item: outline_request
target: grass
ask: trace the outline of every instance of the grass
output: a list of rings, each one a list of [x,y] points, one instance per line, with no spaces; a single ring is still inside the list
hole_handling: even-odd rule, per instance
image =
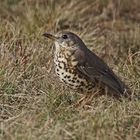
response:
[[[123,98],[121,102],[110,97],[104,96],[94,98],[90,104],[83,107],[75,108],[72,106],[80,97],[80,96],[63,85],[58,81],[53,72],[52,60],[53,56],[53,50],[50,42],[42,37],[42,33],[47,32],[45,31],[56,32],[62,30],[69,30],[78,34],[84,41],[88,47],[105,60],[108,64],[129,86],[136,95],[140,95],[140,41],[139,12],[139,0],[132,1],[130,0],[124,0],[121,2],[113,5],[116,10],[111,10],[108,5],[109,0],[89,0],[83,1],[77,0],[69,1],[57,0],[59,1],[51,0],[46,1],[44,0],[37,1],[33,0],[1,0],[0,3],[0,85],[0,140],[16,140],[20,139],[25,140],[80,140],[92,140],[96,139],[107,140],[111,139],[116,140],[138,140],[140,137],[140,102],[136,100],[129,101]],[[107,10],[104,14],[103,9]],[[115,11],[119,11],[117,15]]]

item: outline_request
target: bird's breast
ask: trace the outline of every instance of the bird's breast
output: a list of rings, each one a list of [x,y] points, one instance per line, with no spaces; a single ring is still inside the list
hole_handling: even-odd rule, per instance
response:
[[[85,89],[89,89],[88,90],[92,88],[93,87],[93,83],[91,83],[84,77],[86,76],[81,75],[76,68],[76,66],[78,62],[76,61],[74,56],[68,52],[66,54],[66,51],[64,55],[64,53],[56,53],[55,56],[54,60],[55,66],[55,71],[60,80],[64,83],[70,87],[74,89],[81,89],[79,90],[84,91]]]

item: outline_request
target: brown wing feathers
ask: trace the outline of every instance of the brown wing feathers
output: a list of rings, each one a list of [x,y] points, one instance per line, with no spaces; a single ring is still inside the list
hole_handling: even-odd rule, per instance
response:
[[[77,69],[87,76],[92,80],[90,81],[93,81],[97,80],[100,84],[101,83],[105,85],[114,91],[115,91],[115,94],[121,95],[125,94],[125,90],[127,89],[127,85],[126,87],[125,85],[114,73],[101,59],[92,52],[91,51],[87,49],[86,52],[84,49],[85,54],[84,59],[85,61],[83,63],[79,63],[79,66],[78,64]],[[86,55],[87,54],[89,55]]]

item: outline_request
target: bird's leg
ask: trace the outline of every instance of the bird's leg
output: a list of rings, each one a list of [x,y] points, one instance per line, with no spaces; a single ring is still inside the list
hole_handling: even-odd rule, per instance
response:
[[[76,108],[80,106],[83,101],[87,98],[87,94],[85,95],[78,100],[74,105],[75,108],[76,106]]]
[[[95,92],[96,91],[92,92],[86,94],[75,103],[74,106],[75,107],[83,106],[87,104],[91,104],[90,103],[94,97],[97,97],[101,95],[99,94],[101,91],[102,90],[98,90]]]
[[[84,106],[86,104],[90,102],[95,95],[93,93],[89,93],[87,94],[86,94],[77,101],[74,105],[75,108],[76,106],[76,108],[80,106]]]

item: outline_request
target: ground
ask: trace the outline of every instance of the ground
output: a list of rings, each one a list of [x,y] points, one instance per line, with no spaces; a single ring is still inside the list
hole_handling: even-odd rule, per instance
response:
[[[53,50],[52,43],[41,35],[45,32],[49,32],[54,33],[58,31],[65,30],[72,31],[80,36],[88,47],[104,60],[113,70],[131,89],[135,96],[140,94],[140,38],[140,12],[139,8],[140,4],[139,0],[130,1],[130,0],[115,1],[109,0],[87,0],[83,1],[79,0],[26,0],[1,0],[0,3],[0,111],[0,140],[54,140],[92,140],[97,139],[104,140],[140,140],[140,101],[136,99],[129,100],[123,97],[121,101],[105,95],[93,99],[89,104],[76,108],[72,105],[82,96],[70,90],[58,81],[53,71],[52,59],[53,57]]]

